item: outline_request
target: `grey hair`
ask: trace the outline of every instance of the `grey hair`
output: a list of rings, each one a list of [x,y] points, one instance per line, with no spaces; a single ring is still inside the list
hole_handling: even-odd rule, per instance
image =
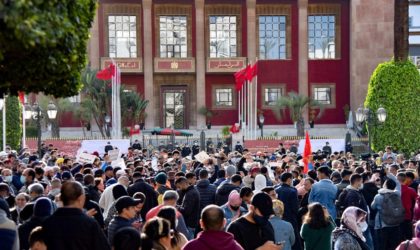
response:
[[[167,190],[163,195],[163,201],[172,200],[178,200],[179,198],[179,196],[177,192],[172,190]]]
[[[44,189],[42,185],[38,183],[33,183],[35,184],[31,184],[28,188],[28,192],[29,194],[33,192],[37,194],[38,195],[42,195],[44,193]]]

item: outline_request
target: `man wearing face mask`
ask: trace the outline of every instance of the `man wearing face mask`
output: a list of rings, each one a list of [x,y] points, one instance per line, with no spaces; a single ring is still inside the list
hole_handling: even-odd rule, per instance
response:
[[[270,197],[264,193],[258,193],[253,198],[251,203],[249,212],[243,216],[231,223],[227,229],[227,231],[233,234],[237,242],[246,250],[254,250],[273,249],[280,250],[284,247],[281,244],[277,246],[274,242],[274,231],[268,219],[274,214],[273,207],[273,203]]]
[[[234,221],[243,215],[246,211],[246,209],[241,206],[242,204],[242,198],[241,200],[240,195],[237,190],[233,190],[229,195],[228,202],[222,206],[221,207],[222,211],[223,209],[225,220],[226,218],[226,223],[225,227],[228,227],[232,221]]]

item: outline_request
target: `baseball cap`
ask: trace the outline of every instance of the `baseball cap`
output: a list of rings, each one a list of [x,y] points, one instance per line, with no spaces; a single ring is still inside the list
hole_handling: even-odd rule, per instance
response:
[[[251,204],[261,212],[262,216],[266,217],[267,219],[270,215],[274,214],[273,207],[273,203],[271,198],[268,194],[264,193],[259,193],[255,195],[254,195],[252,199]]]
[[[118,199],[117,200],[115,204],[115,208],[116,208],[118,213],[121,213],[124,208],[127,208],[132,206],[136,206],[141,203],[141,200],[139,199],[135,199],[129,196],[123,196]]]

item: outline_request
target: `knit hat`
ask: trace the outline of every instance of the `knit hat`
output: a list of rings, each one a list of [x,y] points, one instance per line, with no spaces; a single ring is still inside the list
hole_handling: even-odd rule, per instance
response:
[[[163,172],[159,173],[159,174],[155,176],[154,180],[158,183],[164,185],[166,184],[167,179],[167,175],[164,173]]]
[[[58,158],[56,161],[57,166],[58,165],[63,163],[64,162],[64,158]]]
[[[241,197],[240,199],[240,194],[235,190],[233,190],[229,195],[228,200],[228,204],[233,206],[237,206],[241,205],[242,201]]]
[[[50,199],[45,197],[43,197],[38,199],[37,199],[34,205],[33,216],[38,217],[46,217],[51,215],[52,213],[52,204]]]

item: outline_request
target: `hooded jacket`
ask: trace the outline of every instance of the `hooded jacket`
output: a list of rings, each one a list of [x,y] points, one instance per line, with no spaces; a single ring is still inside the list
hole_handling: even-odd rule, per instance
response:
[[[209,183],[211,182],[207,179],[202,179],[197,182],[196,187],[196,188],[200,195],[200,211],[206,206],[211,204],[215,204],[216,186],[212,184]]]
[[[216,205],[221,206],[225,204],[228,200],[229,195],[231,191],[236,190],[239,192],[240,192],[240,187],[233,184],[229,182],[225,182],[225,183],[218,187],[216,193],[215,201]]]
[[[203,231],[198,234],[197,238],[189,242],[184,246],[183,250],[194,250],[198,249],[203,250],[244,250],[235,240],[232,234],[227,232],[221,231]]]

